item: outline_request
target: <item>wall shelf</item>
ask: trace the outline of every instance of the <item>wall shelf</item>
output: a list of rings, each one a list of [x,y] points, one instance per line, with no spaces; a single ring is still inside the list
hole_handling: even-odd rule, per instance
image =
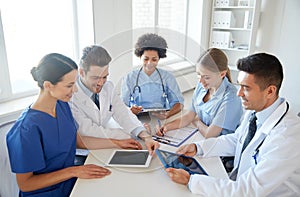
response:
[[[225,52],[228,58],[228,65],[236,65],[237,60],[243,57],[247,56],[255,51],[255,46],[260,12],[261,0],[247,0],[247,6],[239,6],[239,0],[227,0],[228,5],[224,5],[225,1],[219,0],[214,0],[212,5],[211,14],[211,22],[210,31],[209,48],[213,47],[221,49]],[[235,72],[237,71],[234,66],[230,66],[230,69]],[[221,6],[215,6],[220,4],[220,3],[224,4]]]

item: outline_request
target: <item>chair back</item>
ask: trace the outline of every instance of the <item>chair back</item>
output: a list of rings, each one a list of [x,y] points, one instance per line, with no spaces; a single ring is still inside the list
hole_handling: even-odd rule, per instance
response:
[[[19,194],[19,189],[16,181],[16,177],[14,173],[11,172],[11,170],[6,141],[6,135],[15,122],[15,120],[13,120],[0,125],[0,171],[1,175],[0,176],[0,196],[3,197],[17,197]]]

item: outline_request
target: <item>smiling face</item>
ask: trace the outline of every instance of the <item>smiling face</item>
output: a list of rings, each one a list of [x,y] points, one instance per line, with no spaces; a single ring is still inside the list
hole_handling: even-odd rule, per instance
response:
[[[197,77],[198,77],[200,83],[202,84],[203,88],[208,89],[217,89],[220,85],[221,84],[223,79],[226,74],[226,71],[218,72],[213,72],[204,67],[203,65],[199,64],[196,68]]]
[[[149,75],[151,75],[155,70],[158,64],[159,58],[158,52],[154,50],[145,50],[142,56],[141,55],[141,60],[143,67],[145,73]]]
[[[257,112],[261,111],[269,106],[276,100],[278,96],[277,97],[276,91],[277,89],[275,85],[270,85],[266,88],[262,90],[259,85],[255,82],[255,76],[252,74],[247,73],[243,71],[240,71],[238,77],[238,82],[240,86],[237,95],[241,97],[243,107],[247,110],[254,110]]]
[[[88,89],[94,93],[99,93],[107,80],[109,73],[108,69],[108,65],[102,67],[100,66],[91,65],[89,69],[90,70],[86,72],[82,69],[80,69],[80,78],[82,82]]]
[[[51,96],[59,100],[66,102],[70,101],[71,97],[72,97],[73,93],[77,91],[77,88],[75,84],[78,73],[79,72],[75,69],[70,72],[66,74],[63,76],[61,81],[54,85],[49,82],[46,82],[50,84],[48,89]]]

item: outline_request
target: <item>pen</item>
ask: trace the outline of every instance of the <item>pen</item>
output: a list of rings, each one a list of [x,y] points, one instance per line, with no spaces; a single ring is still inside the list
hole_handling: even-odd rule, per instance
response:
[[[153,140],[155,140],[159,142],[163,142],[164,144],[164,142],[171,143],[177,143],[179,142],[168,139],[155,135],[156,136],[152,136],[153,138]]]
[[[163,137],[164,135],[164,133],[162,128],[160,127],[162,127],[161,122],[158,118],[157,120],[160,130],[161,134],[162,134]]]
[[[256,150],[252,157],[253,157],[255,164],[256,166],[257,164],[257,157],[259,150]]]
[[[166,139],[160,138],[155,136],[156,139],[155,140],[161,143],[167,144],[171,143],[171,141]]]

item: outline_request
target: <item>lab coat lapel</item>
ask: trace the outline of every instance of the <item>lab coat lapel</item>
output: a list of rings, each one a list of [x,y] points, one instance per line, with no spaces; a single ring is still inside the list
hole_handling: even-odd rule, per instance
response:
[[[91,99],[91,98],[86,95],[78,85],[78,92],[76,94],[78,101],[79,104],[81,109],[82,110],[87,114],[93,114],[93,116],[90,115],[90,118],[95,118],[95,122],[100,122],[100,113],[98,108],[97,107]]]
[[[238,140],[236,146],[235,158],[234,163],[235,169],[238,165],[240,160],[241,152],[243,144],[244,141],[248,131],[248,121],[243,121],[239,128],[238,129],[239,134],[238,136]],[[251,113],[251,111],[250,111],[246,113],[244,117],[245,120],[249,120]]]
[[[257,131],[255,135],[249,144],[246,148],[241,156],[240,165],[239,169],[238,174],[242,173],[251,167],[253,163],[254,161],[252,157],[253,154],[256,149],[259,145],[270,133],[280,119],[284,114],[286,110],[287,104],[286,106],[286,102],[283,102],[267,119],[263,124]],[[249,162],[249,161],[253,161],[253,162]]]

